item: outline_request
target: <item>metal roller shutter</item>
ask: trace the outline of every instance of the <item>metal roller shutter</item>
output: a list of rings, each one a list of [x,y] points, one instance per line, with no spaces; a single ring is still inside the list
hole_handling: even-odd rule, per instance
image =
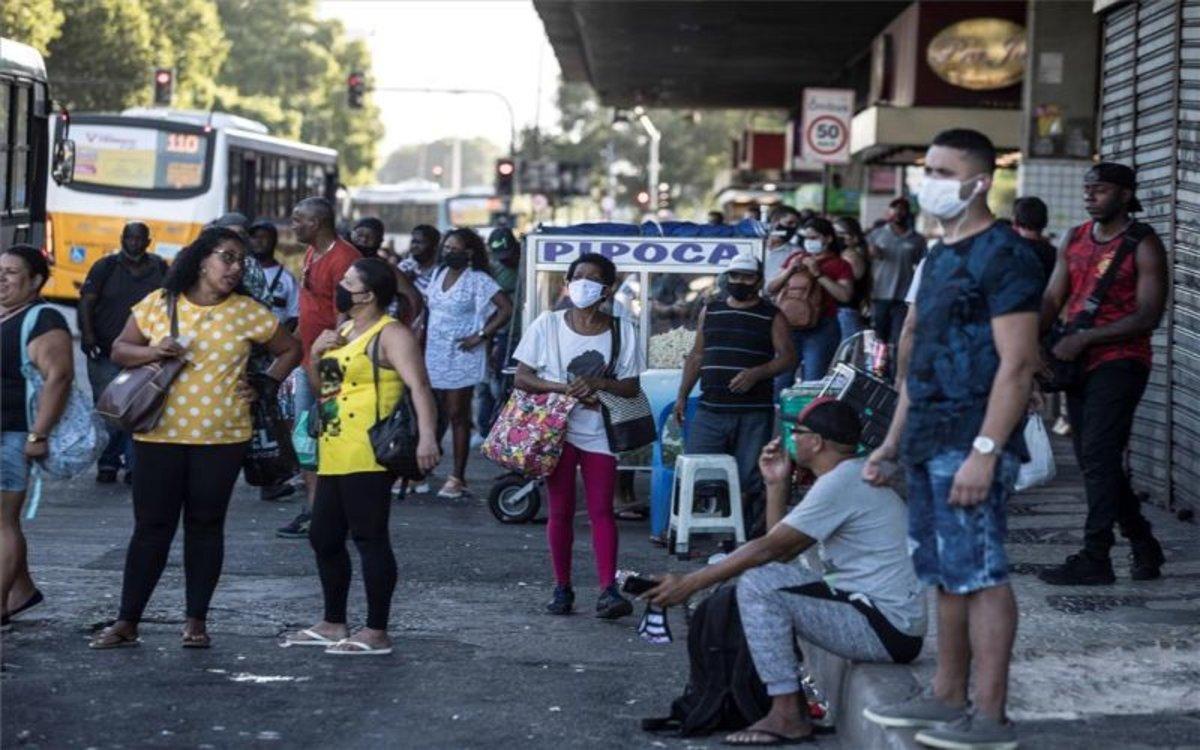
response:
[[[1176,188],[1177,174],[1185,169],[1177,154],[1176,128],[1179,123],[1181,9],[1174,0],[1148,0],[1124,5],[1108,13],[1104,20],[1101,102],[1101,157],[1133,165],[1139,176],[1139,196],[1146,210],[1141,218],[1155,228],[1171,256],[1178,222]],[[1195,363],[1188,356],[1176,361],[1173,355],[1179,316],[1187,316],[1190,332],[1200,332],[1193,324],[1200,308],[1179,306],[1182,298],[1171,301],[1163,326],[1153,336],[1155,367],[1134,423],[1129,456],[1135,487],[1147,491],[1157,503],[1169,503],[1173,492],[1182,489],[1175,467],[1178,450],[1185,446],[1174,444],[1174,422],[1188,415],[1180,406],[1180,392],[1200,394],[1193,379],[1180,377],[1178,371]],[[1200,201],[1194,202],[1191,210],[1200,214]],[[1200,0],[1189,0],[1187,5],[1200,6]],[[1193,231],[1200,231],[1200,224],[1193,224]],[[1193,394],[1189,407],[1198,402]],[[1200,126],[1200,109],[1196,113]]]

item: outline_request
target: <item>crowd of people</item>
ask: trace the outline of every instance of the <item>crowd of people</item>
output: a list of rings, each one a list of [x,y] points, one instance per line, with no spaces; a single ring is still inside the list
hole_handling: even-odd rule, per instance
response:
[[[1022,426],[1039,400],[1034,383],[1048,359],[1074,373],[1061,387],[1088,503],[1084,549],[1039,574],[1050,585],[1111,584],[1115,524],[1130,541],[1133,580],[1158,578],[1165,559],[1122,466],[1134,415],[1150,374],[1152,333],[1163,313],[1168,284],[1162,243],[1136,214],[1136,173],[1121,164],[1097,163],[1082,185],[1089,221],[1068,231],[1057,251],[1045,236],[1048,207],[1032,196],[1018,200],[1011,223],[997,219],[987,205],[997,155],[989,139],[972,130],[939,133],[926,153],[918,205],[941,225],[941,237],[930,246],[915,229],[910,201],[898,197],[868,234],[850,217],[827,218],[781,205],[772,212],[765,259],[739,255],[726,267],[721,291],[699,313],[674,412],[689,428],[685,451],[735,456],[752,540],[724,559],[686,576],[664,575],[646,597],[663,608],[739,575],[737,595],[749,647],[773,705],[766,718],[727,739],[734,745],[778,744],[812,733],[798,677],[794,633],[850,659],[903,663],[918,656],[926,629],[926,589],[936,590],[937,670],[930,689],[902,703],[867,708],[866,717],[887,727],[921,727],[918,740],[936,747],[1016,747],[1015,730],[1005,714],[1008,666],[1019,615],[1004,548],[1007,505],[1020,464],[1029,457]],[[498,378],[517,284],[521,245],[509,229],[496,229],[486,241],[473,230],[415,227],[403,262],[381,253],[385,227],[366,217],[341,237],[330,202],[310,197],[294,206],[290,227],[305,251],[298,279],[277,260],[278,228],[228,213],[206,227],[169,265],[148,252],[152,238],[142,222],[125,225],[117,252],[95,263],[81,289],[78,328],[95,398],[127,369],[184,359],[154,427],[130,435],[112,428],[95,479],[131,485],[134,517],[116,620],[90,641],[95,650],[137,646],[139,621],[162,573],[179,520],[184,522],[185,619],[182,647],[208,648],[207,613],[222,570],[225,514],[251,437],[250,403],[276,397],[287,420],[307,418],[318,446],[315,470],[303,472],[303,509],[279,534],[311,540],[325,609],[315,625],[286,635],[283,645],[320,647],[332,655],[389,654],[388,617],[397,576],[388,525],[395,476],[377,461],[368,431],[403,400],[411,401],[418,427],[417,462],[426,473],[440,463],[442,438],[450,434],[450,466],[438,497],[462,497],[472,429],[485,433],[499,406]],[[567,269],[564,304],[533,321],[514,347],[517,389],[573,397],[561,459],[546,482],[550,509],[547,534],[555,586],[546,610],[559,616],[574,611],[572,553],[578,473],[582,475],[598,583],[597,617],[618,618],[633,612],[617,585],[617,461],[598,405],[601,397],[635,397],[644,363],[635,324],[620,311],[617,268],[607,256],[585,253]],[[73,382],[71,331],[60,312],[37,304],[51,269],[38,249],[19,244],[0,251],[3,405],[0,603],[6,622],[43,600],[29,570],[20,519],[33,463],[43,458]],[[779,393],[797,380],[823,377],[840,343],[869,326],[891,350],[887,372],[898,388],[898,407],[881,447],[861,456],[861,416],[841,401],[818,400],[789,425],[790,449],[774,434]],[[368,606],[364,629],[348,627],[349,535],[359,551]],[[816,478],[800,505],[787,509],[797,468]],[[35,370],[43,382],[36,404],[26,409],[26,380]],[[287,481],[261,489],[264,501],[289,497],[294,487]],[[816,571],[788,564],[811,547],[820,549]],[[907,506],[890,487],[900,464],[904,466]],[[688,416],[688,396],[699,384],[699,407]]]

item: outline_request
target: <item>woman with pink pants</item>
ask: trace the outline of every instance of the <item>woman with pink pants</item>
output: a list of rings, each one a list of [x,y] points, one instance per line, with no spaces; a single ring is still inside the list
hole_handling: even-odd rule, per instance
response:
[[[582,474],[600,591],[595,616],[611,620],[632,613],[632,604],[621,595],[615,581],[618,539],[613,510],[613,498],[618,462],[610,449],[596,395],[599,390],[630,398],[638,393],[638,378],[643,368],[636,330],[627,319],[616,319],[600,309],[615,291],[616,269],[610,258],[597,254],[583,254],[569,266],[567,276],[571,310],[544,313],[526,331],[513,355],[518,363],[515,387],[533,393],[565,393],[580,400],[569,415],[567,434],[561,460],[547,480],[550,509],[547,535],[557,587],[546,609],[553,615],[570,615],[574,604],[571,570],[577,471]],[[613,328],[620,324],[620,352],[613,352]]]

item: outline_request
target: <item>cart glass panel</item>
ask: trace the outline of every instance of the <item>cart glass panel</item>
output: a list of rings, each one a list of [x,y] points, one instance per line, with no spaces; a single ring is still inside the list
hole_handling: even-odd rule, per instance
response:
[[[717,274],[689,274],[673,272],[650,273],[648,294],[650,334],[647,365],[649,369],[682,369],[683,361],[694,345],[696,327],[700,311],[717,290]]]

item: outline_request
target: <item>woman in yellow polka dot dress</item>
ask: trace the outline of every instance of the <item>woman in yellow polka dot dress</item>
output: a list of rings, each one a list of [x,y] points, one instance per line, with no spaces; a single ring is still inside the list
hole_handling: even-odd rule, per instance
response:
[[[315,340],[308,369],[319,394],[320,431],[318,477],[309,538],[316,557],[324,599],[324,618],[312,627],[288,635],[283,646],[323,646],[330,655],[387,655],[393,649],[386,629],[398,572],[388,533],[392,483],[395,477],[376,461],[367,430],[393,412],[404,390],[409,389],[418,424],[417,462],[426,473],[439,462],[436,434],[436,406],[417,339],[407,327],[384,314],[398,293],[394,270],[378,257],[358,260],[345,273],[336,290],[337,310],[349,318],[338,330],[326,330]],[[367,603],[366,625],[351,636],[347,624],[347,601],[352,568],[345,544],[349,533],[360,553]]]
[[[251,435],[249,404],[255,395],[245,378],[251,344],[264,344],[275,359],[266,374],[278,382],[301,361],[300,344],[279,323],[268,308],[240,292],[246,249],[240,236],[227,228],[206,229],[176,257],[162,289],[139,301],[111,353],[114,361],[125,368],[182,356],[189,362],[170,388],[162,417],[152,430],[134,435],[138,471],[134,473],[133,496],[135,527],[127,552],[119,619],[93,639],[91,647],[104,649],[138,644],[137,624],[164,568],[181,513],[183,517],[186,615],[182,646],[203,649],[211,644],[206,628],[207,612],[223,563],[223,525],[230,497]],[[168,299],[175,297],[179,337],[172,339]]]

